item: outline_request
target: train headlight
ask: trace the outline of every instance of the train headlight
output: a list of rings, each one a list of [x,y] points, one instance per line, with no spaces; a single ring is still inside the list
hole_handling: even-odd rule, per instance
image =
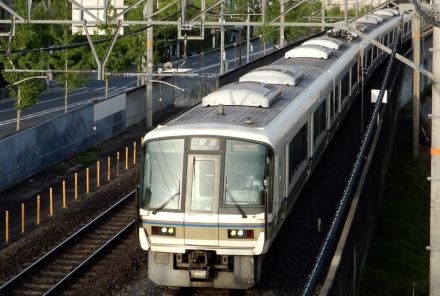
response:
[[[253,239],[254,237],[254,230],[235,229],[228,229],[228,238],[233,239]]]
[[[151,229],[151,233],[152,235],[169,236],[174,236],[176,235],[176,231],[175,227],[156,226],[152,226]]]

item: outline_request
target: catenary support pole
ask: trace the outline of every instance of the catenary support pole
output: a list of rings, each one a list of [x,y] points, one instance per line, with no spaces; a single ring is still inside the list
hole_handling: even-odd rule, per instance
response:
[[[429,284],[431,296],[436,296],[440,295],[440,210],[440,86],[438,82],[433,82],[432,87],[432,134],[431,139],[432,143],[431,152],[431,191],[430,214],[430,284]],[[435,26],[433,28],[433,55],[432,59],[433,65],[433,75],[436,77],[440,77],[440,28]],[[437,8],[436,11],[439,12],[440,0],[434,0],[433,2]]]
[[[285,0],[280,0],[280,22],[281,24],[280,29],[279,44],[280,48],[284,46],[285,34],[285,30],[284,23],[285,19],[284,12],[285,9],[284,4],[285,4]]]
[[[246,31],[246,45],[247,51],[246,62],[249,63],[249,62],[250,56],[249,58],[250,52],[250,24],[249,26],[250,20],[250,8],[248,4],[247,9],[247,21],[248,23]]]
[[[151,75],[153,72],[153,25],[149,25],[146,31],[147,36],[146,41],[146,51],[147,63],[146,72],[147,76],[146,85],[146,124],[147,128],[152,127],[153,123],[152,117],[153,115],[153,83],[150,81],[152,76]],[[154,4],[153,0],[147,0],[145,4],[146,5],[145,10],[145,16],[148,22],[152,21],[151,15],[153,14]]]
[[[220,26],[221,30],[220,31],[220,74],[223,74],[224,72],[225,55],[225,51],[224,42],[225,42],[224,37],[224,28],[222,24]],[[223,13],[224,15],[224,3],[221,4],[221,9],[220,22],[223,23],[224,18]]]
[[[419,126],[420,118],[419,120],[420,108],[420,81],[421,77],[420,73],[421,72],[414,68],[413,73],[413,154],[414,158],[417,158],[419,153],[419,132],[420,128]],[[420,66],[421,56],[421,25],[420,16],[414,12],[412,24],[412,37],[413,57],[413,61],[415,65]]]

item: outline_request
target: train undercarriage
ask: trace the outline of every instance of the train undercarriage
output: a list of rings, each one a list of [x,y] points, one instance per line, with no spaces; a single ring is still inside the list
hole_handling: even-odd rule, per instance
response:
[[[215,251],[195,250],[190,250],[183,254],[177,253],[154,252],[150,251],[148,261],[149,278],[156,284],[165,286],[192,287],[230,288],[231,289],[247,289],[258,283],[261,274],[262,256],[217,255]]]

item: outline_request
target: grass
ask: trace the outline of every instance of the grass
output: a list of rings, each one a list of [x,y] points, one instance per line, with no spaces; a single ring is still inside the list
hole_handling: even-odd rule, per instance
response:
[[[98,154],[94,151],[87,151],[77,155],[74,159],[75,161],[84,165],[88,165],[96,162],[99,158]]]
[[[429,176],[430,158],[428,149],[421,146],[421,151],[418,159],[414,159],[412,155],[412,133],[411,118],[400,118],[392,155],[386,177],[384,193],[378,211],[377,220],[369,252],[363,272],[359,295],[429,295],[429,252],[425,249],[429,242],[429,182],[425,179]]]

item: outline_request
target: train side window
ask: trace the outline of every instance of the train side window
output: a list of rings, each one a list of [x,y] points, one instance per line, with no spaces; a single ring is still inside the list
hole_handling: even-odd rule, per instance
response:
[[[339,86],[340,82],[339,81],[336,85],[335,90],[335,105],[336,111],[334,112],[339,112]]]
[[[335,103],[334,92],[333,90],[329,93],[330,109],[330,119],[332,120],[334,116],[335,112]]]
[[[316,110],[313,115],[313,134],[314,142],[315,144],[319,137],[326,129],[326,101],[324,100]]]
[[[349,95],[349,72],[347,72],[341,82],[341,100],[343,100],[344,102],[345,98]]]
[[[289,183],[292,182],[293,177],[300,167],[303,162],[307,159],[307,124],[305,124],[298,132],[290,142],[289,145]]]
[[[357,62],[352,66],[351,73],[351,86],[353,87],[358,81],[358,62]]]
[[[368,69],[370,67],[371,55],[371,49],[369,49],[365,55],[364,62],[365,60],[365,69]]]

